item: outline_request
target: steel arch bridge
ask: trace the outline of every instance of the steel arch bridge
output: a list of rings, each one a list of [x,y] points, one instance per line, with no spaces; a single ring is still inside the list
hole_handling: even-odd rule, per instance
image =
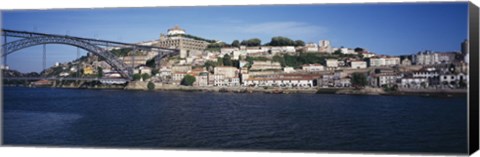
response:
[[[22,49],[30,47],[39,45],[52,44],[59,44],[68,45],[80,48],[92,53],[102,58],[118,72],[125,78],[131,79],[133,71],[133,67],[127,65],[108,50],[112,47],[131,48],[135,50],[145,50],[154,51],[158,52],[157,58],[162,58],[168,55],[178,55],[178,50],[174,49],[169,49],[158,47],[133,44],[102,40],[67,36],[30,32],[10,30],[2,29],[2,36],[4,36],[4,43],[2,46],[3,51],[2,56],[5,59],[6,56],[15,52]],[[7,36],[10,37],[21,38],[12,42],[7,42]]]

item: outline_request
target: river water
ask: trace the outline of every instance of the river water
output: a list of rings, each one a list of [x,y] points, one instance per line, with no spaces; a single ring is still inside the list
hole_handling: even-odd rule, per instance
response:
[[[3,92],[3,143],[7,145],[26,146],[49,146],[135,148],[216,149],[265,150],[333,151],[403,152],[430,153],[467,153],[466,97],[441,98],[437,97],[403,96],[369,96],[318,94],[290,94],[286,95],[251,93],[241,93],[176,92],[168,91],[159,92],[137,91],[38,88],[4,87]]]

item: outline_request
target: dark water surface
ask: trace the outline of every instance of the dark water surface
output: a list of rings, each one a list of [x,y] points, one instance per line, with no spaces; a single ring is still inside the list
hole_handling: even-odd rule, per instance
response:
[[[188,92],[154,92],[111,90],[93,90],[5,87],[3,98],[3,142],[7,145],[113,147],[154,148],[240,149],[249,150],[359,151],[449,153],[463,153],[467,151],[466,97],[445,98],[410,96],[373,96],[296,94],[282,95],[256,93],[252,94]]]

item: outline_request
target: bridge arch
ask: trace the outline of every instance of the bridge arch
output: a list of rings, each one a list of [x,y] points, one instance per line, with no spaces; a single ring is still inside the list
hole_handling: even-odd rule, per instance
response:
[[[37,37],[26,38],[6,43],[3,46],[4,54],[3,52],[2,57],[4,57],[17,51],[22,49],[39,45],[48,44],[59,44],[68,45],[80,48],[92,53],[104,59],[110,65],[114,68],[125,78],[131,78],[131,74],[132,72],[130,68],[126,64],[119,60],[118,60],[116,56],[104,49],[96,45],[80,40],[71,37],[65,36],[66,37],[58,36],[35,36]]]

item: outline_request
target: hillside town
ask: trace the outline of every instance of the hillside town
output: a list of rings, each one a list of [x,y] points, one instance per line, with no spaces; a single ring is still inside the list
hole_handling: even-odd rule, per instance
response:
[[[317,42],[305,42],[301,40],[294,40],[284,37],[278,36],[263,44],[258,38],[254,38],[240,41],[236,40],[230,44],[216,40],[206,39],[189,34],[178,26],[167,30],[167,34],[161,34],[158,40],[137,43],[139,44],[180,50],[179,55],[162,58],[158,58],[155,52],[133,51],[127,48],[115,47],[110,50],[123,62],[134,67],[133,81],[127,83],[129,84],[141,82],[152,84],[157,88],[164,86],[219,87],[226,88],[235,87],[297,89],[346,88],[371,87],[388,90],[407,89],[466,89],[468,82],[468,40],[463,41],[459,46],[460,52],[435,52],[427,50],[407,55],[394,56],[371,52],[364,48],[333,47],[329,40],[321,40]],[[121,76],[109,64],[94,55],[89,55],[68,63],[58,63],[52,68],[55,72],[50,74],[60,77],[75,77],[73,76],[114,78]],[[110,84],[123,84],[127,82],[110,82]]]

